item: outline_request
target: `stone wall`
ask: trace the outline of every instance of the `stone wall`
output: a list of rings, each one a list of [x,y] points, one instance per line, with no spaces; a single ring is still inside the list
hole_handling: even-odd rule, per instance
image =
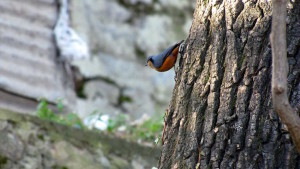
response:
[[[72,128],[46,121],[40,119],[30,115],[18,114],[4,110],[0,110],[0,169],[17,169],[21,168],[28,169],[49,169],[51,168],[78,169],[148,169],[157,166],[160,150],[156,148],[146,147],[101,133],[89,131],[83,131],[78,129]]]
[[[80,92],[87,97],[77,99],[73,90],[68,84],[69,78],[65,71],[63,64],[59,59],[57,46],[54,41],[53,29],[57,21],[60,1],[56,0],[32,0],[28,1],[14,0],[2,0],[0,4],[1,13],[0,18],[0,75],[0,106],[9,109],[24,113],[33,112],[39,98],[44,97],[52,103],[61,97],[68,108],[84,117],[93,112],[115,115],[121,113],[128,113],[134,120],[145,114],[149,116],[163,113],[169,102],[174,83],[174,71],[159,73],[144,66],[146,57],[160,52],[170,45],[186,38],[192,19],[194,0],[185,1],[155,0],[98,0],[70,1],[69,11],[71,16],[71,25],[88,44],[90,51],[91,59],[74,61],[73,65],[77,65],[84,77],[84,85]]]
[[[83,1],[72,1],[70,9],[72,27],[88,42],[92,58],[89,60],[74,62],[73,64],[78,66],[85,77],[91,79],[85,83],[84,89],[87,99],[78,99],[78,110],[82,116],[95,110],[106,114],[129,113],[133,119],[140,118],[143,113],[153,117],[158,111],[161,115],[169,103],[170,98],[174,83],[174,69],[164,73],[159,73],[144,66],[147,56],[159,53],[169,46],[187,37],[192,20],[193,9],[195,4],[194,0],[183,1],[175,0],[101,0],[97,1],[91,0]]]

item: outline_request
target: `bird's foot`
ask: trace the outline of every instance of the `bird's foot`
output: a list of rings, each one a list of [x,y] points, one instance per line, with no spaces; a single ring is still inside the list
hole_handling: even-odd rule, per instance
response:
[[[185,46],[185,41],[181,43],[179,47],[179,52],[181,56],[183,55]]]

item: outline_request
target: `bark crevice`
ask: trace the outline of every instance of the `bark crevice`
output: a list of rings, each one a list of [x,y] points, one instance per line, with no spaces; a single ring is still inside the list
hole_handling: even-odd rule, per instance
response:
[[[186,51],[176,72],[176,83],[170,105],[165,139],[169,140],[164,143],[159,168],[195,168],[198,162],[199,168],[292,168],[299,166],[300,157],[295,153],[294,148],[277,115],[272,109],[271,92],[271,51],[269,37],[271,25],[271,1],[220,1],[216,3],[198,0],[190,33],[186,43]],[[299,41],[300,37],[295,34],[299,32],[296,27],[300,17],[299,11],[300,2],[295,0],[288,9],[288,32],[293,32],[288,41],[289,47],[289,62],[292,66],[289,71],[289,97],[291,102],[295,107],[300,101],[300,86],[299,82],[300,76],[300,56]]]

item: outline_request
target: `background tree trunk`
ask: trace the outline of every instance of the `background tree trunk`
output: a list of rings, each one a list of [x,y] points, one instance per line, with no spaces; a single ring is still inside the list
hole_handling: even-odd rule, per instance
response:
[[[176,72],[176,82],[167,117],[167,124],[159,167],[164,169],[173,168],[243,168],[300,168],[300,158],[296,151],[289,134],[281,123],[279,118],[272,108],[271,97],[271,49],[269,37],[271,30],[272,5],[270,1],[260,0],[245,1],[239,0],[232,1],[212,0],[198,0],[194,14],[194,20],[186,44],[185,53]],[[293,107],[300,103],[300,0],[288,2],[287,9],[287,52],[289,66],[288,85],[288,96]]]

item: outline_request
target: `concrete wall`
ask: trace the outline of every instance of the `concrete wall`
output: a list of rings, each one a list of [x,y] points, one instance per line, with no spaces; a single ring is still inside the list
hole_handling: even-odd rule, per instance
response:
[[[74,104],[74,92],[65,85],[65,78],[62,64],[57,61],[57,51],[54,40],[53,31],[56,21],[58,13],[58,5],[56,0],[1,0],[0,3],[0,86],[0,107],[2,107],[22,112],[33,112],[35,108],[37,99],[43,97],[47,98],[50,102],[54,102],[59,98],[64,98],[65,102],[70,104]]]

